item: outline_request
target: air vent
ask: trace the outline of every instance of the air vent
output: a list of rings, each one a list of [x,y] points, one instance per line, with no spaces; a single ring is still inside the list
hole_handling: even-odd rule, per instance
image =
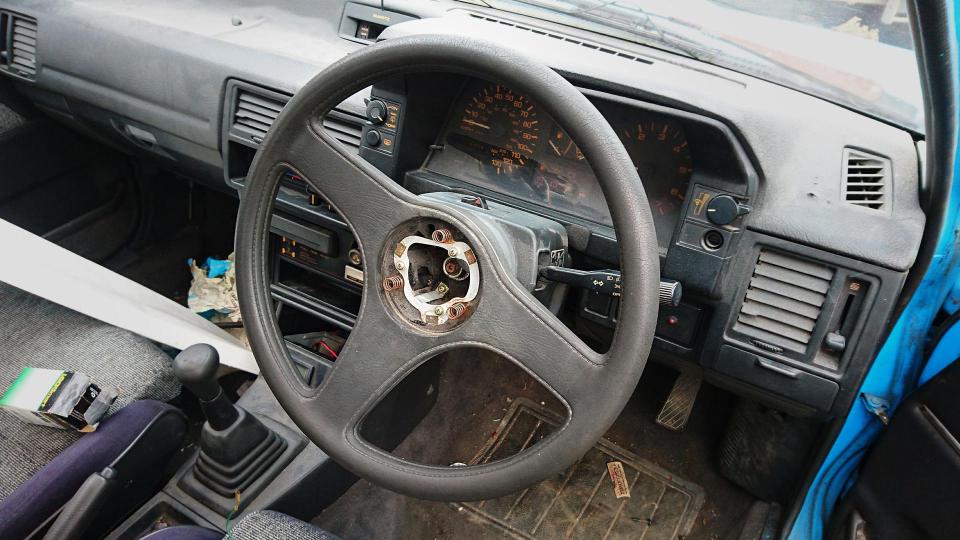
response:
[[[654,63],[650,60],[631,53],[596,44],[592,42],[553,32],[517,23],[509,20],[492,17],[472,12],[467,12],[470,17],[477,19],[500,24],[528,32],[556,39],[615,56],[649,65]]]
[[[238,89],[236,95],[236,104],[233,117],[233,128],[258,145],[263,139],[285,104],[285,102],[278,99],[272,98],[243,89]]]
[[[843,155],[843,180],[842,184],[843,196],[846,203],[856,206],[878,210],[883,209],[886,202],[890,172],[890,161],[885,158],[850,148],[845,148]]]
[[[746,336],[754,343],[763,343],[801,354],[805,353],[818,319],[834,274],[833,269],[808,261],[768,250],[762,249],[733,330]]]
[[[333,136],[346,145],[355,148],[359,149],[361,141],[362,126],[365,120],[362,116],[339,110],[333,110],[323,119],[323,127],[330,132]]]
[[[271,91],[259,92],[245,85],[237,87],[235,95],[235,105],[232,113],[231,134],[259,145],[289,99],[289,96]],[[364,118],[360,115],[339,109],[333,109],[323,121],[323,126],[336,138],[348,146],[359,149]]]
[[[2,67],[10,73],[28,79],[34,79],[38,71],[37,50],[37,24],[35,20],[15,13],[3,12],[0,16],[0,50],[2,54]]]

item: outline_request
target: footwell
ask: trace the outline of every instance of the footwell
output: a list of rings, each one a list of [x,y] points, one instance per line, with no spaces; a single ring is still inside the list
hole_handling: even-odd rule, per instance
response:
[[[577,463],[562,474],[519,492],[496,499],[461,505],[471,516],[511,537],[527,539],[586,538],[627,538],[662,539],[682,537],[691,531],[704,500],[703,489],[605,440],[601,441]],[[499,428],[471,464],[487,463],[511,455],[534,444],[551,433],[562,420],[549,411],[526,399],[517,399]],[[607,466],[612,463],[621,465],[612,467],[616,471],[622,466],[625,488],[617,499],[613,475]]]

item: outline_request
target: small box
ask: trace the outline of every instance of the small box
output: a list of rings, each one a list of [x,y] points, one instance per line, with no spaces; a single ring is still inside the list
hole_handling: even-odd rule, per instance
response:
[[[95,430],[103,414],[116,396],[101,395],[101,388],[92,382],[86,374],[60,370],[27,367],[23,369],[0,399],[0,406],[29,423],[87,432]]]

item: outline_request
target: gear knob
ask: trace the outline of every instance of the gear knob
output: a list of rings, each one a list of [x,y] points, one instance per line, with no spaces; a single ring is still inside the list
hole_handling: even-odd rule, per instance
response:
[[[174,360],[174,373],[181,383],[198,397],[206,417],[212,428],[216,430],[222,430],[232,425],[238,416],[236,409],[223,393],[216,377],[219,366],[219,356],[217,350],[209,344],[196,344],[188,347],[180,352]]]
[[[207,344],[195,344],[181,351],[174,360],[174,373],[181,383],[188,388],[203,401],[213,401],[221,391],[216,375],[219,365],[219,355],[215,348]]]

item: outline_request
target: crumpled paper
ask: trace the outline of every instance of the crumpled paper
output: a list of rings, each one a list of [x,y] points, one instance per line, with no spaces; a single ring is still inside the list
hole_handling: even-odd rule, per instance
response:
[[[187,260],[192,276],[192,282],[188,293],[187,304],[190,309],[215,323],[238,323],[241,319],[236,284],[234,253],[231,253],[226,260],[208,258],[201,267],[192,259]]]

